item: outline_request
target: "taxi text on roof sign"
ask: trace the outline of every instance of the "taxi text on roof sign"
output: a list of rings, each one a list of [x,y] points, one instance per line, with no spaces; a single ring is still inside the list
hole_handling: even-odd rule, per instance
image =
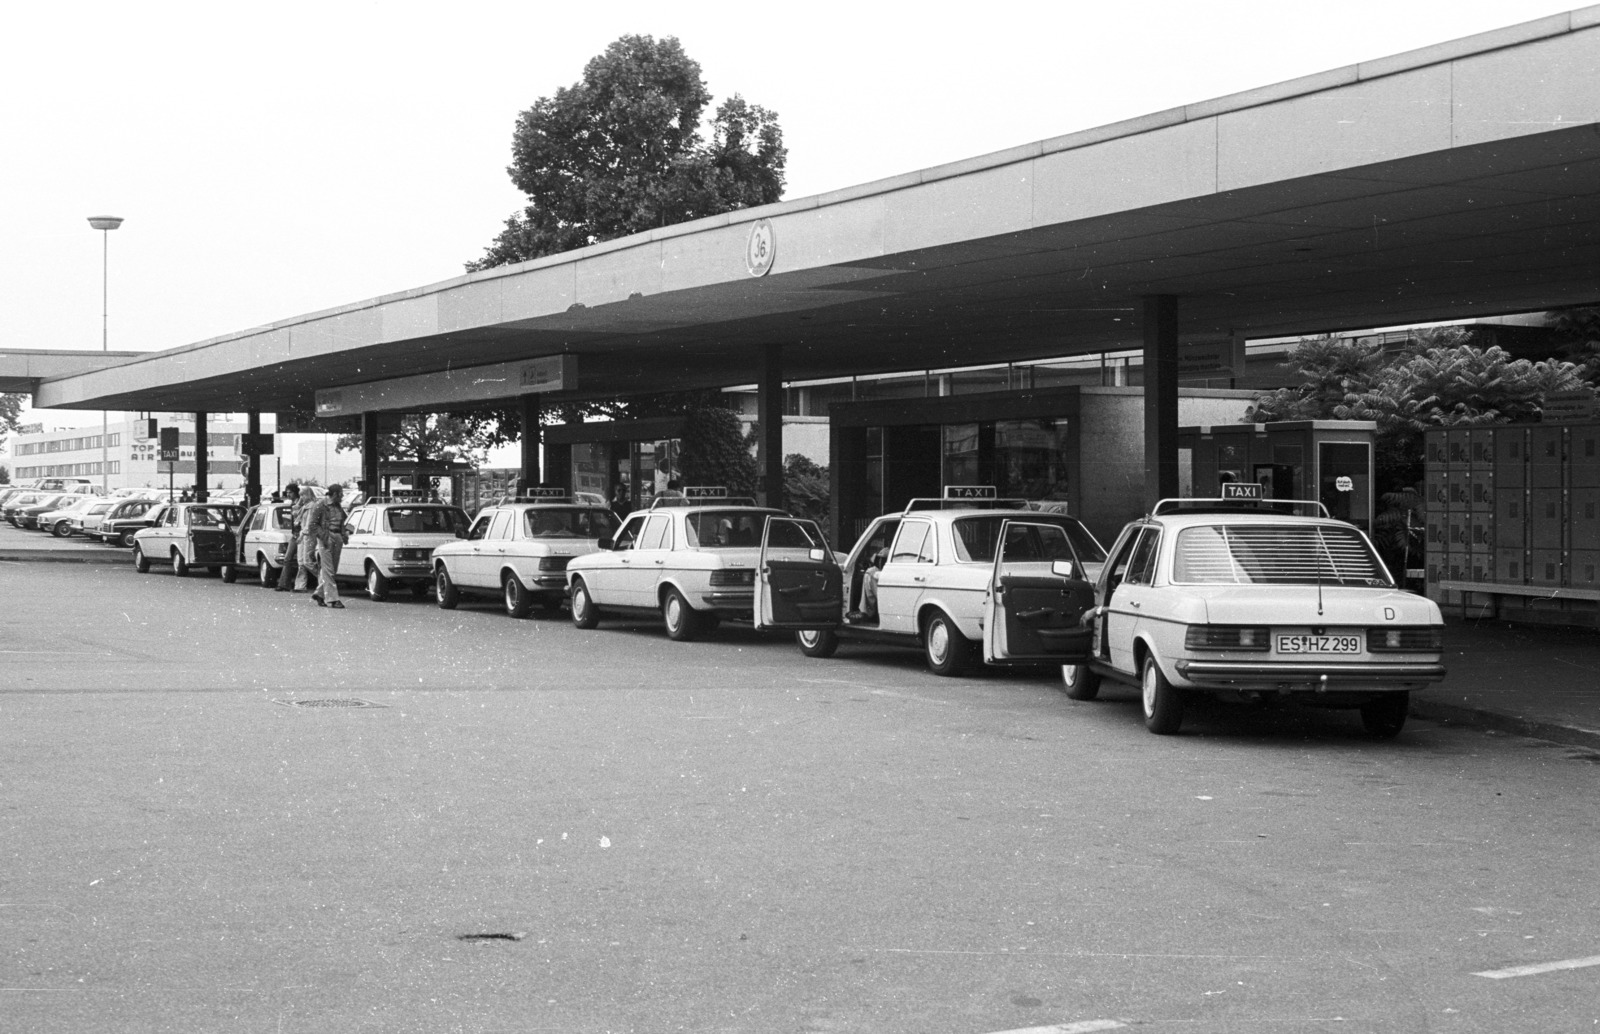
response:
[[[1231,482],[1222,484],[1222,499],[1236,499],[1259,500],[1263,499],[1262,485],[1258,483]]]
[[[728,494],[727,486],[686,486],[683,490],[685,498],[694,499],[726,498]]]
[[[568,493],[566,489],[557,486],[555,487],[535,487],[524,490],[521,494],[527,498],[565,498]]]
[[[992,500],[997,498],[997,489],[993,486],[944,486],[944,498],[948,500]]]

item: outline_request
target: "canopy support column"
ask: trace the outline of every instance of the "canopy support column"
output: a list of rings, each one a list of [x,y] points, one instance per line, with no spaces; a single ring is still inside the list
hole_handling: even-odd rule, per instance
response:
[[[1179,490],[1178,461],[1178,301],[1175,295],[1155,295],[1142,298],[1143,334],[1145,490],[1146,508],[1152,508],[1159,499],[1176,497]]]
[[[261,466],[262,458],[257,448],[258,437],[260,433],[260,411],[247,411],[247,434],[246,443],[241,453],[248,467],[245,480],[245,505],[250,506],[257,505],[261,500]]]
[[[369,498],[381,493],[378,471],[379,452],[378,445],[378,414],[374,412],[362,412],[361,417],[361,489]]]
[[[519,395],[520,437],[520,484],[523,492],[541,483],[541,465],[540,458],[541,436],[539,422],[540,394]]]
[[[208,437],[207,420],[208,414],[204,411],[198,411],[194,413],[195,423],[195,459],[194,463],[195,477],[194,499],[198,502],[205,502],[208,497],[207,483],[209,474],[208,463]]]
[[[783,426],[784,398],[780,344],[763,345],[759,375],[757,416],[758,432],[757,462],[760,489],[758,501],[763,505],[780,508],[784,505]]]

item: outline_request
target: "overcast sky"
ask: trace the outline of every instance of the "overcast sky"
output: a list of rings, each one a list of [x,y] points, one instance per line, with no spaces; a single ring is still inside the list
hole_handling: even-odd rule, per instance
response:
[[[679,37],[718,101],[735,92],[778,113],[789,152],[787,198],[814,194],[1546,16],[1579,5],[1538,0],[1248,0],[991,2],[940,9],[927,3],[714,3],[366,2],[325,0],[315,3],[41,3],[9,7],[0,52],[0,348],[97,349],[101,344],[102,238],[86,217],[111,213],[127,221],[109,236],[109,347],[160,350],[458,276],[523,200],[505,175],[514,118],[533,101],[579,79],[584,63],[623,33]],[[88,421],[66,412],[48,414],[53,426]]]

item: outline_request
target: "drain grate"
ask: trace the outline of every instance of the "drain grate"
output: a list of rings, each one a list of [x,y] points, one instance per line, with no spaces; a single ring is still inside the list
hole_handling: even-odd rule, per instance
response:
[[[281,700],[277,702],[286,706],[306,708],[379,708],[385,706],[359,698],[315,698],[313,699],[297,699]]]
[[[496,932],[492,933],[469,933],[457,935],[457,940],[468,942],[510,941],[515,942],[522,941],[528,935],[523,932]]]

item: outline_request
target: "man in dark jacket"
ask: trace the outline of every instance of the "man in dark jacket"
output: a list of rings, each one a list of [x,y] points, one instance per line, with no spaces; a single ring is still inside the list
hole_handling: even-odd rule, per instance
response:
[[[298,553],[300,541],[299,522],[292,516],[299,511],[300,488],[296,483],[289,483],[284,490],[284,495],[291,504],[291,521],[290,526],[291,534],[284,557],[284,562],[280,570],[276,591],[285,592],[292,590],[298,571],[299,561]]]

